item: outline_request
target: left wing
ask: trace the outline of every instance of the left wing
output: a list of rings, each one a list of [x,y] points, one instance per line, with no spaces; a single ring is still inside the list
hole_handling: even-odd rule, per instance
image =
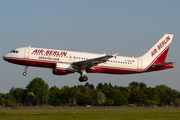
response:
[[[108,60],[109,59],[115,56],[117,56],[117,54],[113,54],[115,55],[107,55],[100,57],[87,60],[83,61],[76,62],[72,63],[73,67],[73,68],[78,69],[88,68],[91,69],[91,67],[95,66],[99,64],[107,62]]]

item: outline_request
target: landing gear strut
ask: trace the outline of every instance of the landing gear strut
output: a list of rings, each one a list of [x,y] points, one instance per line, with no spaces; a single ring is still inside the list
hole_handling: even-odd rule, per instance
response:
[[[85,69],[82,69],[80,74],[81,76],[79,77],[79,81],[82,82],[86,82],[88,79],[87,75],[86,77],[86,73]],[[82,76],[82,74],[83,72],[84,76]]]
[[[26,73],[28,66],[25,66],[25,72],[23,72],[23,76],[26,76],[27,75],[27,71]]]

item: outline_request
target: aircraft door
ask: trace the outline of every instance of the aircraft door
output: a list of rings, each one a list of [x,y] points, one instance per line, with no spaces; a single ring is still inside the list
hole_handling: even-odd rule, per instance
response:
[[[138,59],[137,62],[137,69],[142,69],[142,65],[143,63],[141,59]]]
[[[29,54],[30,50],[29,48],[26,48],[24,52],[24,58],[29,58]]]

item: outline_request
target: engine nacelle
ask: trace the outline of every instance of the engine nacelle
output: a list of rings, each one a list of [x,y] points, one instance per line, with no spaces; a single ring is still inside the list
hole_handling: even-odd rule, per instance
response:
[[[72,65],[61,63],[56,63],[56,67],[52,69],[54,70],[53,71],[52,70],[53,74],[58,75],[65,75],[69,74],[74,73],[72,66]]]

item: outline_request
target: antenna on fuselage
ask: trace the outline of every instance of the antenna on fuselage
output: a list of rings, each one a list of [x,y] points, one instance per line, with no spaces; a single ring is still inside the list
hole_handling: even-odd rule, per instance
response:
[[[29,45],[29,49],[31,46],[32,45]]]

